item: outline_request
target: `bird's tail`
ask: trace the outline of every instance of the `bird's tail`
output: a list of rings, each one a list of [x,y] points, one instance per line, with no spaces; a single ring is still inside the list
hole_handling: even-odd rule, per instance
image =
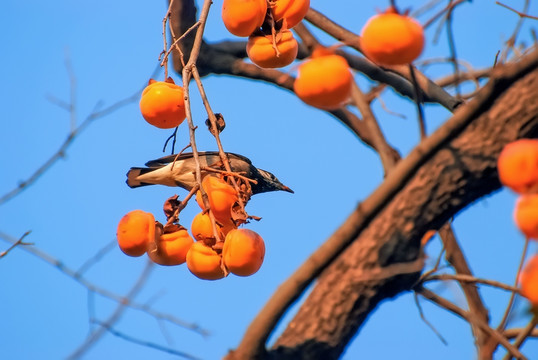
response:
[[[149,172],[154,170],[155,169],[147,168],[133,167],[128,171],[127,175],[127,179],[126,181],[127,185],[131,188],[135,188],[143,186],[152,185],[151,183],[146,183],[139,180],[138,181],[139,176],[143,175]]]

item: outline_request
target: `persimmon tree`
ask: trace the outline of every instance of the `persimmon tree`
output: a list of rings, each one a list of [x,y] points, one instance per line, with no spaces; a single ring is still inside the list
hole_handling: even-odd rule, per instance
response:
[[[163,50],[159,59],[167,79],[173,72],[181,78],[185,109],[181,116],[188,118],[181,126],[189,129],[191,149],[196,160],[196,185],[185,200],[174,208],[165,226],[176,222],[178,214],[197,190],[201,188],[201,207],[211,209],[203,189],[195,135],[207,129],[196,123],[191,111],[192,87],[196,87],[204,103],[209,131],[214,137],[224,164],[224,171],[237,190],[240,174],[233,174],[225,154],[226,146],[219,139],[223,118],[211,110],[212,97],[204,92],[204,78],[213,75],[223,75],[259,81],[282,89],[325,112],[348,128],[360,142],[377,153],[384,173],[383,181],[368,197],[357,200],[358,205],[339,227],[274,293],[245,331],[241,342],[224,357],[228,360],[255,359],[337,359],[383,300],[408,292],[434,303],[468,322],[473,334],[478,358],[489,359],[501,347],[509,358],[526,359],[532,356],[518,350],[527,338],[538,336],[537,315],[528,314],[528,327],[510,332],[506,329],[514,297],[520,293],[516,283],[505,284],[473,274],[452,227],[452,218],[475,201],[501,188],[496,162],[505,145],[517,139],[538,137],[538,51],[536,45],[520,48],[517,43],[518,27],[503,49],[491,61],[491,67],[478,70],[463,67],[463,61],[458,58],[451,28],[453,14],[466,1],[454,0],[432,11],[440,2],[417,4],[430,18],[421,28],[446,27],[451,48],[444,61],[451,65],[451,71],[441,78],[433,80],[424,73],[428,59],[412,62],[415,54],[402,63],[374,55],[378,49],[363,46],[360,35],[345,28],[327,14],[316,11],[314,2],[297,10],[305,12],[300,18],[281,16],[272,9],[282,0],[267,1],[267,8],[248,9],[255,13],[254,25],[232,23],[243,12],[223,11],[223,18],[230,32],[246,38],[235,41],[207,42],[203,35],[209,12],[221,12],[221,4],[206,0],[199,9],[193,0],[170,0],[163,21]],[[384,135],[372,106],[391,90],[416,106],[420,142],[406,155],[401,155]],[[316,57],[321,48],[350,66],[333,79],[347,80],[337,86],[350,89],[344,96],[321,95],[322,104],[297,89],[293,71],[278,69],[292,62],[298,66]],[[487,303],[480,290],[484,284],[512,292],[511,299],[499,324],[492,323]],[[440,281],[456,281],[465,296],[466,307],[459,306],[433,291],[429,284]],[[311,285],[312,290],[272,346],[267,341],[286,312]],[[434,131],[426,127],[424,106],[440,105],[452,114]],[[425,245],[436,232],[442,241],[443,250],[433,268],[426,265]],[[220,234],[210,209],[206,224],[218,243]],[[531,14],[498,4],[522,20],[535,21]],[[220,258],[212,252],[218,274],[211,273],[206,279],[220,279],[226,275],[219,267]],[[394,0],[382,5],[403,16],[408,14]],[[135,295],[145,277],[144,272],[127,297]],[[203,254],[208,250],[197,241],[190,247]],[[319,44],[320,36],[333,38],[332,44]],[[519,271],[512,276],[517,280],[527,251],[527,239]],[[442,255],[450,267],[448,271],[439,267]],[[15,242],[15,246],[26,246],[26,235]],[[269,58],[272,52],[284,54],[275,62]],[[85,351],[84,345],[71,356],[76,358]],[[17,190],[0,199],[0,203],[17,194]],[[120,304],[125,299],[106,293]],[[146,309],[152,316],[164,317],[151,309]],[[369,89],[364,88],[359,79],[368,81]],[[78,281],[76,273],[62,269]],[[190,261],[183,251],[181,262]],[[108,324],[113,324],[117,317],[114,313]],[[159,258],[155,263],[172,264]],[[421,53],[416,45],[411,52]],[[260,262],[251,266],[257,271]],[[303,88],[312,90],[310,82]],[[170,138],[175,144],[176,132]],[[144,307],[133,302],[129,306]]]

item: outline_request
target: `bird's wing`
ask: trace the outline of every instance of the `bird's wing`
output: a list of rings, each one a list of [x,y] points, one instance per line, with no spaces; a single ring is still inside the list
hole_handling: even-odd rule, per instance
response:
[[[156,168],[164,166],[172,162],[176,159],[177,154],[172,154],[174,155],[170,155],[146,162],[145,166],[152,168]],[[248,164],[252,164],[250,160],[244,156],[233,153],[226,153],[231,158],[235,157],[248,163]],[[216,151],[206,151],[202,152],[199,152],[199,156],[219,156],[219,153]],[[193,152],[185,153],[180,154],[176,161],[179,161],[193,157]]]

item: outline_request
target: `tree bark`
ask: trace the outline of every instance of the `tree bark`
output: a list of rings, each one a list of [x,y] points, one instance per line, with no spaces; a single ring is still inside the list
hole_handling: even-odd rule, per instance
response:
[[[538,136],[538,70],[534,70],[513,84],[490,103],[485,103],[473,122],[456,138],[430,158],[399,193],[355,240],[352,245],[333,262],[322,274],[313,290],[269,353],[269,357],[281,359],[337,359],[368,316],[382,300],[411,289],[415,284],[420,274],[415,265],[421,260],[420,238],[428,229],[438,229],[459,211],[477,199],[500,188],[496,167],[497,157],[505,144],[518,138]],[[459,110],[465,111],[463,104]]]

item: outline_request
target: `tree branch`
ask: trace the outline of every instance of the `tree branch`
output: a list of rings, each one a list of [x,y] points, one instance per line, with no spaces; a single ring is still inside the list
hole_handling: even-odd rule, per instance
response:
[[[516,63],[495,69],[489,82],[473,100],[463,106],[443,125],[414,149],[405,159],[400,161],[386,179],[366,200],[362,202],[338,230],[279,288],[251,324],[236,351],[230,354],[228,359],[251,359],[262,358],[265,341],[284,312],[322,271],[327,268],[316,287],[276,344],[273,352],[284,358],[336,358],[370,312],[382,300],[412,287],[417,279],[417,274],[407,274],[377,282],[353,280],[371,268],[416,260],[420,252],[420,239],[426,230],[438,228],[458,211],[479,197],[499,187],[496,171],[496,157],[504,144],[521,136],[535,135],[538,124],[538,105],[535,100],[538,96],[538,50]],[[353,244],[338,261],[334,261],[352,242]],[[342,302],[351,303],[350,308],[342,309]],[[534,71],[515,85],[511,84]],[[455,174],[450,174],[449,169],[457,170]],[[333,311],[340,311],[337,316]]]

